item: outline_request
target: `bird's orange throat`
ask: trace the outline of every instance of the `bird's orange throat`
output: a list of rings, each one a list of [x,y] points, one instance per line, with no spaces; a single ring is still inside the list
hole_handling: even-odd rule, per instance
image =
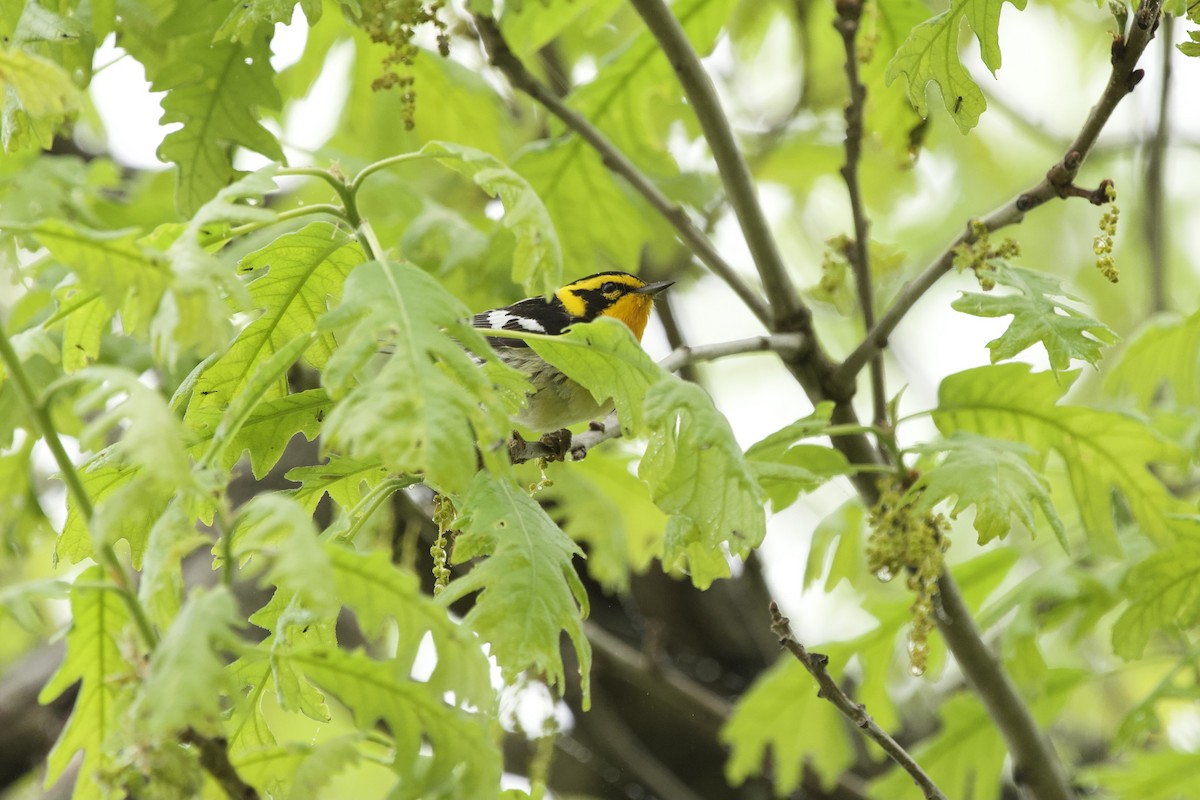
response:
[[[603,316],[611,317],[619,320],[629,327],[640,343],[650,315],[653,303],[653,296],[638,294],[626,294],[602,312]]]

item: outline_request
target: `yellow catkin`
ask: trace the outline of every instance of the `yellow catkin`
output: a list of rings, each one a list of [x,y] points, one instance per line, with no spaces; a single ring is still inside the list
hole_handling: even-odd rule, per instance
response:
[[[937,581],[944,568],[944,554],[949,544],[945,531],[948,526],[943,516],[915,510],[912,498],[903,499],[903,485],[894,478],[881,485],[881,495],[870,516],[871,529],[866,550],[869,569],[881,580],[887,581],[901,574],[906,574],[906,584],[915,597],[910,609],[911,619],[908,646],[911,672],[915,675],[924,674],[928,661],[928,640],[935,623],[934,598],[937,592]]]

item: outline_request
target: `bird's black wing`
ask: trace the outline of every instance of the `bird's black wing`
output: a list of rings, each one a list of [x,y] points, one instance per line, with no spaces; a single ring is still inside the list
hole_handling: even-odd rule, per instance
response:
[[[500,329],[550,335],[560,335],[573,321],[560,304],[540,298],[529,298],[503,308],[494,309],[477,314],[473,318],[472,323],[473,327],[484,330],[491,329]],[[527,348],[528,344],[518,339],[488,337],[489,344],[494,348]]]

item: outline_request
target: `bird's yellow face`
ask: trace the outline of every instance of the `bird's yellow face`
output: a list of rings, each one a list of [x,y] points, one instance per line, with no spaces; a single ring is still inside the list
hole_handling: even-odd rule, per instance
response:
[[[671,286],[672,282],[647,283],[636,276],[622,272],[605,272],[583,278],[563,287],[556,292],[556,297],[570,316],[580,321],[591,321],[602,316],[612,317],[624,323],[640,342],[649,318],[655,294]]]

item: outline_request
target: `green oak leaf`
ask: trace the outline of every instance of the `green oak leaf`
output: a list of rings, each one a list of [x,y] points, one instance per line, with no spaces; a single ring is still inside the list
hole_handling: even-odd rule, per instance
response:
[[[664,543],[663,564],[679,567],[686,565],[697,588],[705,589],[714,578],[729,575],[723,551],[726,546],[733,555],[744,556],[761,543],[766,531],[762,491],[735,440],[728,422],[701,387],[667,376],[652,386],[645,397],[645,412],[651,437],[638,469],[639,477],[646,481],[656,504],[671,516]]]
[[[449,583],[438,599],[447,605],[476,591],[480,592],[464,623],[480,634],[509,680],[528,668],[542,674],[551,686],[564,691],[564,669],[558,640],[564,630],[573,642],[579,663],[585,710],[590,704],[589,681],[591,651],[581,623],[588,613],[588,595],[573,566],[572,558],[583,553],[532,498],[511,479],[494,477],[480,470],[463,498],[456,500],[459,516],[454,525],[459,529],[451,556],[454,564],[487,555],[467,573]]]
[[[756,679],[748,691],[740,697],[730,717],[720,731],[721,741],[730,747],[730,756],[724,772],[734,787],[763,772],[762,766],[768,755],[773,766],[773,783],[778,796],[788,795],[800,788],[804,766],[808,766],[821,776],[822,784],[831,786],[838,776],[854,762],[854,752],[847,737],[830,734],[843,729],[845,720],[832,704],[818,695],[816,682],[800,662],[788,654],[778,659],[774,665]],[[796,719],[805,719],[804,725],[796,726]]]
[[[959,32],[963,18],[967,20],[978,41],[983,62],[994,75],[1002,63],[997,29],[1004,0],[952,0],[949,8],[912,29],[888,65],[886,79],[889,85],[901,75],[906,77],[909,99],[923,118],[928,116],[926,93],[928,84],[933,82],[939,85],[945,106],[964,135],[976,125],[987,104],[981,90],[961,63],[959,56]],[[1024,9],[1027,0],[1008,0],[1019,10]]]
[[[79,751],[83,751],[81,774],[91,774],[111,763],[112,757],[105,747],[121,726],[121,715],[129,706],[133,687],[137,686],[136,667],[121,649],[129,622],[128,609],[116,592],[80,587],[105,581],[106,576],[103,567],[92,566],[82,572],[71,592],[71,624],[66,636],[66,658],[38,695],[40,703],[48,703],[78,683],[79,689],[72,713],[47,759],[46,779],[49,784],[56,781]],[[105,795],[97,781],[79,781],[74,797],[86,800],[97,800]]]
[[[172,56],[163,62],[152,78],[152,90],[165,93],[161,125],[179,123],[183,126],[167,135],[157,151],[159,158],[178,167],[176,204],[182,214],[190,216],[237,176],[231,160],[232,148],[238,145],[259,153],[276,162],[285,160],[279,141],[260,123],[260,110],[279,110],[281,103],[270,61],[270,37],[263,31],[245,41],[213,41],[213,31],[199,24],[197,29],[176,36],[171,42]],[[198,16],[182,7],[167,25],[182,24],[181,15]]]
[[[409,264],[369,262],[358,267],[346,281],[342,303],[322,319],[321,330],[338,332],[340,347],[329,359],[322,379],[337,404],[325,420],[323,431],[328,449],[361,461],[378,461],[395,473],[423,473],[426,482],[446,492],[464,492],[476,473],[478,456],[490,470],[502,473],[511,469],[500,443],[508,438],[510,406],[494,386],[494,375],[479,367],[464,347],[488,361],[488,366],[503,378],[519,378],[519,374],[500,365],[480,332],[470,325],[471,312],[426,273]],[[386,357],[380,353],[381,345],[392,350]]]
[[[1056,371],[1069,369],[1071,359],[1079,359],[1095,366],[1101,357],[1102,346],[1113,342],[1118,337],[1110,328],[1057,298],[1076,299],[1066,292],[1057,278],[1047,273],[1029,270],[1013,266],[1001,259],[991,259],[979,273],[979,277],[991,279],[997,284],[1015,289],[1012,294],[982,293],[966,293],[951,303],[954,309],[979,317],[998,317],[1011,315],[1013,319],[1008,328],[1001,336],[987,343],[993,363],[1012,358],[1039,341],[1046,349],[1052,369]]]
[[[47,149],[52,145],[55,132],[83,108],[83,95],[64,69],[54,62],[17,47],[0,46],[0,94],[4,99],[0,113],[0,149],[7,152],[40,148]]]
[[[340,297],[345,278],[364,259],[360,246],[348,235],[330,223],[315,222],[298,231],[287,233],[242,259],[237,269],[244,274],[258,274],[249,284],[250,307],[262,313],[244,328],[224,353],[198,375],[184,418],[186,425],[202,433],[214,428],[234,398],[243,393],[263,363],[299,336],[316,329],[318,320]],[[318,336],[304,351],[303,361],[318,370],[322,369],[336,346],[331,332]],[[288,396],[287,375],[280,372],[262,395],[264,403]]]
[[[1127,395],[1133,398],[1140,410],[1149,411],[1155,403],[1163,399],[1159,395],[1164,386],[1169,389],[1169,397],[1179,408],[1194,408],[1200,406],[1200,311],[1184,318],[1164,314],[1150,319],[1127,343],[1117,361],[1104,377],[1104,387],[1109,393],[1120,396]]]
[[[1200,623],[1200,519],[1193,516],[1179,521],[1186,528],[1177,544],[1152,554],[1131,569],[1122,583],[1122,590],[1131,602],[1113,626],[1112,638],[1114,651],[1122,658],[1134,659],[1141,657],[1152,634],[1158,630],[1187,629]]]
[[[420,153],[434,158],[440,163],[470,178],[490,196],[501,199],[505,212],[500,222],[517,238],[512,261],[512,279],[530,292],[551,295],[562,283],[563,255],[551,217],[541,199],[526,179],[493,156],[475,149],[447,142],[430,142],[420,149]]]
[[[133,709],[138,721],[140,734],[153,740],[191,729],[209,735],[219,735],[221,731],[222,695],[230,692],[232,684],[226,671],[225,651],[235,649],[241,644],[235,629],[239,620],[235,601],[227,587],[220,586],[206,591],[200,587],[192,589],[183,607],[151,655],[149,671],[141,685]]]
[[[1032,467],[1044,471],[1048,454],[1054,450],[1062,457],[1090,546],[1101,553],[1120,553],[1113,516],[1112,489],[1120,489],[1139,528],[1151,539],[1163,546],[1172,542],[1178,533],[1178,516],[1188,513],[1189,505],[1172,497],[1150,468],[1154,463],[1178,463],[1183,457],[1181,450],[1135,417],[1078,406],[1060,404],[1060,399],[1078,374],[1033,373],[1027,364],[1014,363],[977,368],[951,375],[941,382],[933,420],[944,436],[963,430],[992,438],[1022,442],[1033,449]]]
[[[969,506],[976,506],[974,524],[981,545],[1007,535],[1011,527],[1011,517],[1016,516],[1032,534],[1037,531],[1033,513],[1035,506],[1051,526],[1063,548],[1067,549],[1066,530],[1053,505],[1047,480],[1035,471],[1027,460],[1034,452],[1022,443],[992,439],[958,431],[949,437],[917,448],[917,452],[944,455],[935,465],[921,471],[920,476],[902,499],[914,502],[916,509],[927,512],[944,500],[954,497],[955,502],[950,514],[952,518]]]

